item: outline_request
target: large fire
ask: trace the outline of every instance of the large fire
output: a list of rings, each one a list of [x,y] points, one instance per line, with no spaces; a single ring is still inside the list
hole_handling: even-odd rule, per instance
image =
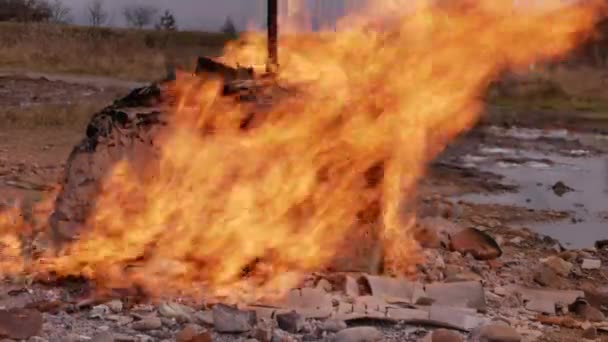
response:
[[[567,52],[591,30],[600,7],[593,2],[542,1],[542,5],[515,6],[511,0],[465,1],[376,1],[365,13],[345,19],[339,32],[287,36],[279,42],[281,66],[276,81],[296,91],[279,99],[256,126],[245,132],[238,127],[247,110],[218,95],[218,82],[199,83],[194,77],[183,76],[172,87],[180,96],[168,134],[163,139],[161,161],[141,175],[126,162],[118,164],[108,178],[87,225],[87,233],[57,256],[49,254],[43,262],[30,266],[32,271],[65,274],[84,274],[111,288],[132,284],[163,293],[185,292],[195,295],[201,291],[216,296],[265,295],[292,288],[306,273],[323,269],[360,242],[352,238],[361,225],[357,215],[378,201],[380,221],[371,223],[377,231],[378,250],[387,271],[404,274],[417,262],[418,248],[410,233],[415,217],[408,208],[426,165],[453,137],[474,125],[483,105],[482,98],[489,82],[506,68],[516,68]],[[260,35],[250,35],[230,47],[223,58],[227,63],[260,64],[265,61],[265,42]],[[12,215],[1,222],[5,252],[17,259],[19,241],[14,227],[23,227]],[[377,187],[369,186],[365,174],[375,166],[384,172]],[[21,261],[6,266],[5,271],[14,272],[21,267]],[[212,122],[213,134],[203,133]]]

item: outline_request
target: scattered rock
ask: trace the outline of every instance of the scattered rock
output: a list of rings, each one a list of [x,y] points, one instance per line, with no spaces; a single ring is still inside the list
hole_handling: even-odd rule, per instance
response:
[[[585,339],[594,340],[598,338],[598,332],[596,328],[592,326],[583,331],[582,337]]]
[[[472,332],[472,340],[480,342],[520,342],[522,338],[517,331],[513,328],[505,324],[494,323],[479,327],[479,328]]]
[[[542,263],[553,270],[556,273],[563,276],[566,276],[572,271],[573,265],[572,263],[568,262],[561,258],[557,256],[551,256],[541,260]]]
[[[191,308],[184,305],[177,303],[171,302],[169,303],[163,303],[159,306],[158,311],[161,316],[170,318],[174,318],[181,322],[194,322],[194,310]]]
[[[475,316],[475,309],[458,308],[447,306],[434,305],[430,307],[429,315],[430,321],[440,323],[442,326],[463,331],[469,331],[481,325],[485,324],[488,320],[481,317]]]
[[[367,275],[363,277],[371,291],[371,295],[381,298],[399,298],[408,303],[415,303],[416,297],[424,293],[422,284],[414,282],[401,278],[393,278]]]
[[[552,288],[557,289],[561,288],[562,284],[562,278],[551,268],[543,264],[538,271],[534,274],[534,281],[543,286]]]
[[[460,307],[473,308],[481,311],[485,311],[486,307],[485,293],[481,283],[473,281],[469,281],[467,282],[445,283],[440,283],[430,284],[426,286],[426,292],[428,297],[434,300],[434,304]]]
[[[463,254],[471,254],[476,260],[488,260],[495,259],[501,256],[502,252],[499,246],[493,238],[488,234],[476,228],[467,228],[451,236],[450,237],[450,249],[453,251],[457,251]]]
[[[218,332],[225,333],[241,333],[250,331],[256,323],[257,319],[256,315],[254,311],[245,311],[229,306],[222,304],[218,304],[213,307],[213,319],[215,328]]]
[[[214,325],[213,316],[213,312],[210,310],[204,310],[206,311],[202,311],[196,312],[193,316],[197,323],[212,326]]]
[[[372,342],[381,341],[384,337],[383,333],[377,329],[372,327],[354,327],[342,330],[334,336],[333,342]]]
[[[327,292],[331,292],[333,288],[332,284],[326,279],[323,278],[319,280],[316,285],[316,288],[319,289],[323,290]]]
[[[193,337],[189,342],[212,342],[213,340],[211,333],[207,331],[205,331],[203,332],[198,334]]]
[[[97,305],[92,308],[89,314],[89,318],[94,319],[101,319],[103,318],[110,313],[110,308],[106,305]]]
[[[336,333],[347,328],[348,327],[346,323],[342,320],[336,319],[329,319],[322,323],[321,329],[328,332],[335,333]]]
[[[91,340],[89,341],[94,342],[114,342],[115,340],[113,334],[109,332],[102,332],[93,336]]]
[[[135,330],[142,331],[146,331],[160,329],[162,326],[162,322],[160,318],[159,317],[150,315],[151,316],[145,316],[142,320],[134,322],[131,327]]]
[[[269,327],[261,326],[257,326],[253,331],[251,334],[251,337],[260,342],[271,342],[273,333],[273,329]]]
[[[601,266],[601,260],[593,259],[584,259],[581,266],[582,269],[591,270],[595,270],[600,268]]]
[[[22,309],[12,309],[8,310],[0,310],[0,337],[4,337],[17,340],[27,339],[40,333],[42,329],[43,319],[42,314],[36,310]]]
[[[433,342],[462,342],[463,340],[462,336],[459,334],[453,331],[445,329],[437,329],[429,334],[428,338],[424,341]]]
[[[559,181],[555,183],[551,188],[556,195],[560,197],[569,192],[573,191],[573,189],[569,187],[564,183],[561,181]]]
[[[283,330],[294,334],[300,332],[306,323],[303,317],[295,311],[290,311],[292,312],[277,314],[276,316],[276,320],[279,327]]]
[[[299,290],[293,290],[289,292],[286,299],[285,308],[295,310],[305,318],[309,318],[324,319],[329,317],[333,311],[333,304],[331,296],[323,290],[311,288],[303,288]]]
[[[601,311],[596,308],[592,306],[585,300],[580,299],[570,306],[570,310],[585,320],[592,322],[601,322],[605,320],[605,315]]]
[[[122,301],[116,299],[111,301],[110,301],[105,304],[113,313],[118,313],[122,312],[123,308],[123,304]]]
[[[124,334],[122,334],[116,333],[118,334],[114,334],[114,341],[117,342],[136,342],[139,340],[135,337]]]
[[[195,337],[201,329],[200,326],[199,326],[192,324],[188,324],[181,330],[175,335],[176,342],[191,342]]]

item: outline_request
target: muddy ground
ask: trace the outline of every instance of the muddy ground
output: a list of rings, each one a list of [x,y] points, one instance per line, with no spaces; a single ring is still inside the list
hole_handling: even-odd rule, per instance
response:
[[[33,341],[208,341],[255,341],[329,340],[342,341],[417,341],[426,337],[431,341],[579,341],[583,338],[608,341],[608,324],[604,325],[604,314],[608,308],[608,248],[597,241],[608,240],[608,133],[587,120],[564,119],[564,114],[543,113],[535,116],[505,114],[503,109],[492,109],[484,119],[484,123],[452,144],[432,166],[421,185],[419,197],[419,239],[425,246],[425,261],[413,279],[399,281],[397,295],[386,283],[392,280],[357,274],[319,274],[311,276],[305,286],[311,296],[271,307],[247,303],[258,315],[257,325],[251,324],[241,311],[206,305],[181,305],[174,300],[138,303],[126,297],[86,302],[88,285],[80,279],[48,284],[7,281],[0,289],[0,305],[6,309],[29,307],[16,317],[0,312],[0,337]],[[0,194],[6,203],[23,198],[27,204],[35,202],[58,181],[70,150],[82,137],[83,129],[55,126],[45,127],[0,128]],[[63,99],[76,102],[85,97],[100,98],[100,107],[128,89],[116,84],[89,82],[69,82],[59,79],[5,75],[0,78],[0,103],[3,107],[39,105]],[[277,323],[277,312],[296,310],[302,322],[290,316]],[[412,289],[419,285],[425,289],[425,295],[413,299]],[[426,336],[438,327],[449,328],[455,335],[442,330],[433,337]],[[460,248],[455,238],[465,236],[465,247]],[[28,321],[30,325],[20,326],[17,321]],[[401,297],[400,301],[388,301],[389,297]]]

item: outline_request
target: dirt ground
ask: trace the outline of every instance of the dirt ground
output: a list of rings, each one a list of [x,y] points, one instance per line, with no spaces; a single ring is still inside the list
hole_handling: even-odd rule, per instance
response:
[[[431,167],[420,188],[418,211],[422,229],[429,231],[429,236],[421,239],[431,245],[441,239],[437,232],[450,223],[463,228],[473,228],[491,235],[502,249],[501,258],[484,262],[437,246],[427,250],[428,263],[421,267],[417,280],[426,283],[449,279],[481,281],[484,286],[488,308],[485,315],[517,328],[521,341],[578,341],[592,328],[589,317],[574,310],[573,323],[542,324],[538,314],[505,289],[514,284],[542,289],[569,290],[584,290],[588,301],[600,310],[608,309],[608,302],[599,288],[608,281],[608,250],[593,243],[597,240],[608,240],[607,224],[608,212],[606,192],[593,192],[593,188],[608,188],[608,170],[591,168],[595,160],[605,160],[608,149],[608,131],[602,131],[603,121],[575,120],[559,113],[544,112],[538,115],[518,115],[511,109],[505,121],[505,109],[489,109],[481,125],[449,147]],[[0,124],[0,197],[7,203],[22,199],[27,206],[41,198],[60,179],[68,154],[84,133],[84,125],[95,108],[100,109],[128,89],[117,85],[99,84],[94,81],[75,84],[57,79],[6,75],[0,78],[0,117],[4,117],[4,124]],[[115,309],[78,301],[87,289],[79,279],[58,284],[33,284],[8,283],[0,289],[0,305],[6,308],[30,306],[43,313],[42,332],[28,341],[189,341],[175,337],[189,327],[184,322],[159,309],[162,325],[148,329],[134,326],[131,321],[141,322],[161,306],[130,303],[125,297],[118,300],[126,309]],[[432,329],[428,325],[378,320],[372,323],[383,335],[382,341],[418,341]],[[550,256],[557,257],[572,268],[563,274],[555,274],[546,270],[547,262],[540,260]],[[250,334],[226,335],[213,331],[214,341],[235,341],[253,337],[263,342],[264,338]],[[56,115],[55,108],[69,106],[74,103],[79,106],[55,120],[45,120],[46,115]],[[333,334],[325,334],[321,337],[284,336],[280,341],[303,340],[328,340]],[[595,340],[608,341],[608,334],[602,334],[603,313],[597,325]],[[588,259],[602,262],[599,268],[584,268],[579,264]],[[30,108],[39,108],[38,115],[22,120],[14,115],[31,112]],[[594,174],[585,178],[569,173],[586,167]],[[192,330],[211,329],[203,318]],[[57,123],[67,117],[75,123],[67,125]],[[538,172],[548,169],[556,172],[551,177]],[[58,302],[79,303],[68,308]],[[565,309],[564,314],[552,313],[556,317],[569,317]],[[85,106],[79,104],[88,99],[95,99]],[[583,241],[577,237],[582,234],[590,237]],[[569,202],[568,192],[577,197]],[[308,324],[321,324],[311,319]]]

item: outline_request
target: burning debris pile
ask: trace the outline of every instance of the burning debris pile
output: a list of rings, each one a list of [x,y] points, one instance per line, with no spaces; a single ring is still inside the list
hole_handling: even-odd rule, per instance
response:
[[[542,6],[519,9],[507,0],[478,3],[463,1],[467,6],[439,5],[421,1],[414,10],[402,14],[392,1],[378,1],[374,13],[401,13],[403,18],[380,31],[369,29],[367,18],[353,18],[351,31],[279,41],[283,55],[280,71],[271,78],[257,77],[251,69],[228,67],[237,61],[256,64],[266,56],[260,37],[253,36],[228,49],[221,63],[201,58],[196,74],[181,73],[173,80],[138,89],[93,116],[83,139],[70,156],[49,224],[55,249],[26,267],[31,273],[87,277],[101,290],[136,288],[153,297],[185,296],[199,300],[241,303],[241,309],[218,304],[210,311],[190,310],[177,304],[155,308],[136,308],[138,321],[124,323],[137,331],[159,331],[166,324],[158,315],[178,321],[213,325],[218,333],[248,333],[261,341],[289,341],[290,335],[275,337],[283,331],[319,339],[334,333],[336,341],[370,341],[382,339],[379,330],[362,328],[344,329],[345,323],[365,319],[433,325],[467,332],[486,321],[477,313],[487,311],[484,289],[478,280],[424,285],[402,279],[403,275],[416,275],[420,268],[448,257],[464,264],[463,254],[479,259],[494,259],[502,255],[499,245],[482,231],[471,229],[449,236],[449,251],[423,249],[416,238],[415,217],[416,185],[427,165],[451,139],[475,124],[486,85],[506,67],[523,67],[533,61],[558,55],[571,49],[594,24],[596,6],[553,2]],[[5,224],[6,245],[16,247],[15,225]],[[123,311],[106,305],[93,308],[106,319]],[[276,322],[281,330],[264,329],[264,319]],[[508,292],[526,296],[525,289],[515,288]],[[200,328],[179,334],[198,336]],[[379,277],[380,273],[398,278]]]

